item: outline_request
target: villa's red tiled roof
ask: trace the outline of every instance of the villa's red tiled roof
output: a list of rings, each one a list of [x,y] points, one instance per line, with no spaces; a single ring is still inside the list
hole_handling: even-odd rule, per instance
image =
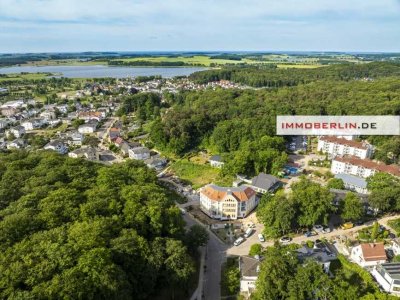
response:
[[[243,186],[244,187],[228,188],[219,187],[211,184],[206,186],[201,190],[201,193],[208,197],[210,199],[214,201],[222,201],[228,193],[230,193],[240,202],[242,202],[247,201],[253,197],[256,193],[252,188]]]

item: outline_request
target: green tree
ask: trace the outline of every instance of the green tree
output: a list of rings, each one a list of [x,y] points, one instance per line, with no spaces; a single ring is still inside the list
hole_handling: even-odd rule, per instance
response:
[[[265,226],[264,230],[267,236],[274,237],[278,237],[283,235],[287,233],[294,228],[295,224],[295,219],[297,211],[295,204],[291,198],[287,198],[285,194],[281,193],[277,193],[276,195],[272,197],[268,200],[264,199],[266,203],[260,206],[257,210],[257,216]]]
[[[72,121],[72,125],[76,130],[81,124],[82,126],[85,122],[84,120],[80,119],[76,119]]]
[[[258,243],[251,245],[249,252],[249,254],[250,256],[261,255],[261,254],[263,250],[262,245]]]
[[[99,143],[99,139],[97,137],[91,136],[85,136],[82,142],[83,145],[87,145],[93,147],[97,147]]]
[[[328,189],[338,189],[342,190],[345,189],[344,183],[342,179],[337,178],[333,178],[329,180],[327,186]]]
[[[186,243],[188,247],[189,250],[193,253],[195,253],[198,247],[206,245],[208,241],[209,237],[209,235],[207,231],[203,226],[196,224],[192,226],[191,226],[187,233],[186,234]]]
[[[364,210],[363,206],[359,197],[355,194],[351,192],[350,192],[346,194],[346,195],[343,202],[343,206],[341,216],[344,220],[349,221],[354,221],[358,220],[363,216]]]
[[[327,224],[329,214],[335,210],[332,203],[333,199],[333,195],[329,191],[328,189],[318,184],[304,178],[292,185],[292,197],[297,205],[299,209],[298,222],[300,226],[310,226],[322,223]]]

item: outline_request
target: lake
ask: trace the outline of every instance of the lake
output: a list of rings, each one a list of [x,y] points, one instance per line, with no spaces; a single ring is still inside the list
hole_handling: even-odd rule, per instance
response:
[[[186,76],[197,71],[204,70],[208,68],[198,67],[124,67],[101,65],[90,65],[86,66],[17,66],[0,68],[0,74],[9,74],[25,72],[32,73],[44,72],[57,73],[61,73],[63,77],[72,78],[102,78],[106,77],[119,78],[130,77],[145,76],[160,75],[165,78],[169,78],[177,76]]]

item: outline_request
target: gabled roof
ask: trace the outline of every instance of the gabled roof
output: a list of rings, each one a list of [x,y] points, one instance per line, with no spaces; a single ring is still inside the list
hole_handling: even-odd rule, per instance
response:
[[[346,156],[336,156],[333,160],[340,162],[357,166],[360,166],[369,169],[375,170],[381,172],[389,173],[395,176],[396,176],[400,177],[400,166],[398,165],[387,165],[383,163],[379,163],[371,160],[369,159],[362,159],[354,156],[348,155],[344,155]]]
[[[279,183],[279,179],[272,175],[263,173],[260,173],[259,175],[253,178],[252,177],[251,184],[252,186],[263,189],[268,191],[270,189],[275,185]]]
[[[222,162],[223,162],[223,161],[220,155],[214,155],[210,157],[209,161]]]
[[[335,178],[340,179],[342,179],[344,183],[352,184],[352,185],[363,188],[367,188],[367,183],[365,179],[355,176],[348,174],[340,173],[335,175]]]
[[[366,243],[359,245],[361,246],[361,250],[365,261],[371,261],[386,260],[387,258],[383,243]]]
[[[240,267],[241,277],[245,276],[248,277],[257,277],[261,262],[260,260],[250,256],[241,256],[240,259]]]
[[[201,193],[208,197],[210,199],[216,201],[222,201],[225,197],[226,195],[231,194],[237,201],[242,202],[247,201],[253,197],[256,193],[252,188],[246,186],[232,187],[222,187],[212,184],[210,184],[206,186],[201,190]]]
[[[367,149],[372,146],[371,145],[365,142],[360,142],[352,140],[348,140],[344,138],[340,138],[335,136],[323,136],[319,139],[326,142],[328,142],[348,146],[360,149]]]

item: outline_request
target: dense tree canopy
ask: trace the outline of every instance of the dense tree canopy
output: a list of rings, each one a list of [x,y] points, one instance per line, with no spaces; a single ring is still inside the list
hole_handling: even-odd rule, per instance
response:
[[[194,264],[186,248],[182,216],[179,210],[167,196],[163,188],[157,184],[155,173],[139,162],[131,161],[109,167],[78,159],[72,159],[45,151],[37,153],[14,152],[0,156],[0,298],[33,299],[147,299],[164,286],[174,286],[179,283],[180,289],[185,288],[187,280],[194,271]]]
[[[248,162],[241,169],[257,172],[255,166],[249,167],[255,159],[247,154],[256,147],[259,151],[262,137],[274,137],[276,132],[276,115],[372,115],[400,114],[400,95],[397,76],[400,72],[400,65],[393,63],[372,63],[361,65],[345,64],[313,69],[290,69],[226,68],[196,73],[191,78],[202,81],[202,76],[207,80],[228,79],[255,86],[260,84],[250,84],[252,80],[271,83],[261,85],[271,87],[262,89],[227,89],[184,91],[164,97],[167,109],[161,112],[161,117],[155,119],[151,126],[150,137],[157,148],[181,155],[194,149],[206,149],[213,153],[227,153],[226,162],[231,161],[235,165],[244,159]],[[396,162],[400,157],[397,137],[374,138],[382,146],[376,151],[376,156],[388,162]],[[266,149],[266,156],[284,160],[284,157],[280,158],[283,142],[277,142]],[[257,169],[270,169],[261,158],[262,166]]]
[[[299,261],[295,253],[287,247],[275,246],[266,249],[259,274],[256,284],[256,289],[250,298],[254,300],[268,300],[283,299],[300,300],[323,299],[342,299],[346,300],[361,299],[396,299],[395,296],[391,296],[380,292],[377,284],[373,280],[371,275],[365,270],[353,263],[348,262],[347,259],[339,255],[339,260],[330,264],[336,264],[336,268],[331,268],[333,278],[326,274],[320,264],[313,260]]]
[[[369,202],[372,207],[378,209],[382,211],[394,211],[400,209],[400,179],[386,173],[378,173],[373,176],[367,179],[367,183],[368,189],[371,193],[369,197]]]
[[[278,237],[284,235],[293,230],[303,227],[311,227],[316,224],[327,224],[329,214],[336,210],[332,203],[333,196],[328,189],[303,177],[300,181],[292,185],[292,191],[289,195],[282,192],[277,192],[274,196],[268,195],[264,195],[257,210],[257,216],[264,225],[266,235],[272,237]]]

